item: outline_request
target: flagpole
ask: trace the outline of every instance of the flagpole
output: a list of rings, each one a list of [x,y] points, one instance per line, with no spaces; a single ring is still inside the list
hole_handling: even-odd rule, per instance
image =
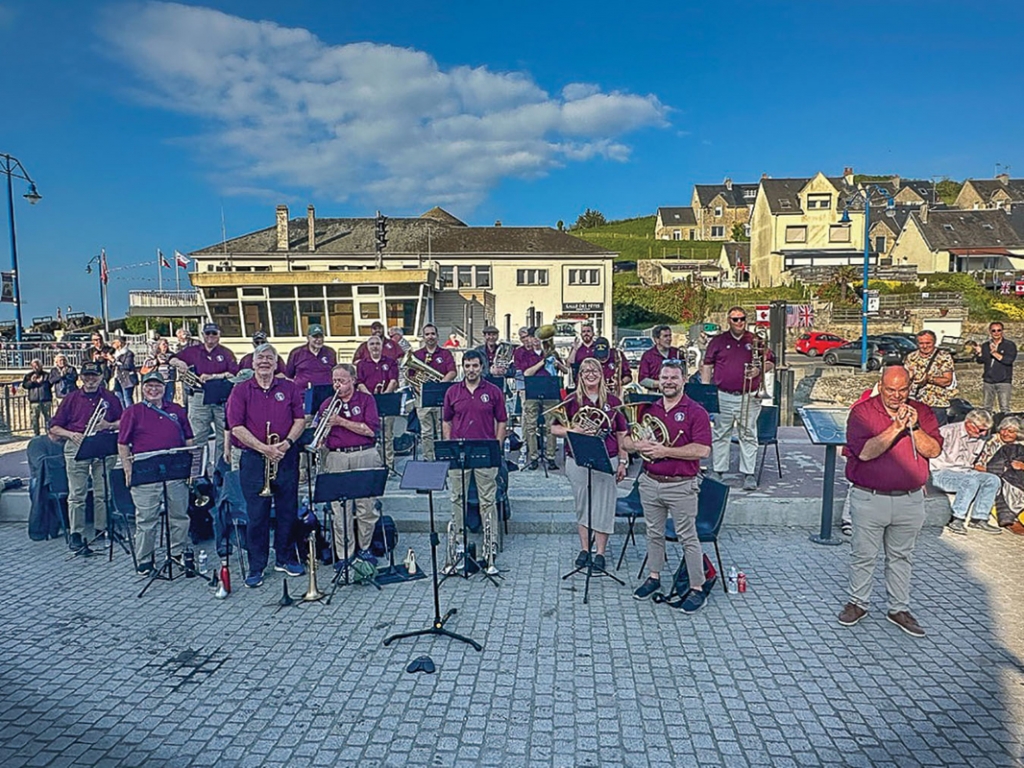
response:
[[[157,257],[156,262],[158,273],[158,291],[162,292],[162,263],[161,265],[162,256],[161,251],[157,247],[156,252]]]
[[[105,330],[109,335],[110,330],[108,304],[107,285],[109,270],[107,264],[105,253],[105,249],[101,249],[101,301],[103,318]]]
[[[180,292],[180,266],[178,258],[178,253],[176,249],[174,254],[175,270],[175,274],[176,292]]]

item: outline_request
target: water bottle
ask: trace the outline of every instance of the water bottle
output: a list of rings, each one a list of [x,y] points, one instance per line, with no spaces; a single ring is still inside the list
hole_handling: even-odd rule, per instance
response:
[[[208,556],[205,550],[200,550],[198,557],[198,573],[206,577],[208,574]]]
[[[737,570],[734,566],[729,569],[727,580],[727,592],[730,594],[736,594],[738,590],[738,575]]]

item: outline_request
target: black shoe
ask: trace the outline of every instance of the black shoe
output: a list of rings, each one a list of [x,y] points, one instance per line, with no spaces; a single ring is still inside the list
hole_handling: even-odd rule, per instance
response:
[[[701,590],[691,590],[683,601],[680,607],[683,612],[689,614],[695,613],[703,607],[707,599],[707,595]]]
[[[558,468],[558,466],[554,459],[547,459],[547,467],[549,471],[556,471]]]
[[[590,558],[590,553],[586,550],[581,550],[576,559],[575,564],[577,568],[582,568],[586,567]]]
[[[529,463],[529,464],[527,468],[529,470],[535,470],[539,469],[539,461],[535,459]]]
[[[139,577],[148,577],[152,575],[154,568],[154,564],[152,560],[148,560],[143,562],[140,562],[136,568],[136,572]]]
[[[1002,528],[997,525],[992,525],[987,518],[986,519],[972,520],[968,523],[968,527],[973,530],[979,530],[990,534],[997,535],[1002,534]]]
[[[950,532],[962,535],[967,535],[967,530],[964,521],[958,518],[952,518],[946,526]]]
[[[633,597],[638,600],[644,600],[649,598],[656,592],[660,590],[661,586],[660,580],[652,577],[649,577],[643,584],[634,591]]]
[[[594,570],[605,570],[606,563],[604,555],[600,554],[595,554],[592,559]]]
[[[80,533],[72,533],[69,542],[69,549],[74,552],[78,552],[84,548],[85,544]]]

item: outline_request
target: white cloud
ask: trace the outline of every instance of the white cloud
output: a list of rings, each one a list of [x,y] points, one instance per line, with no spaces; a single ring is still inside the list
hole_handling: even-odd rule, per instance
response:
[[[483,67],[456,67],[444,72],[428,53],[381,44],[326,45],[308,30],[285,28],[271,22],[255,22],[208,9],[167,3],[150,2],[119,7],[105,16],[100,30],[110,53],[129,67],[143,85],[132,93],[141,101],[165,110],[198,118],[204,125],[201,146],[225,187],[247,191],[285,187],[302,188],[335,200],[362,198],[379,205],[476,205],[503,177],[535,178],[565,164],[601,158],[624,162],[630,151],[619,137],[641,128],[666,126],[668,109],[656,96],[603,91],[596,84],[570,83],[554,98],[523,72],[495,72]]]

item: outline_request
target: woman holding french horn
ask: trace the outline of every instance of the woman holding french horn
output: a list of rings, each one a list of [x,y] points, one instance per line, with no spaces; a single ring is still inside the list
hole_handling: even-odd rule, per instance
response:
[[[588,526],[588,471],[578,466],[574,460],[569,442],[565,441],[566,459],[565,472],[573,488],[581,549],[576,561],[577,567],[586,567],[592,556],[594,568],[605,569],[605,552],[609,536],[613,532],[616,500],[616,483],[625,478],[628,459],[623,443],[628,427],[619,399],[609,394],[600,362],[593,358],[586,358],[579,365],[579,385],[574,395],[558,406],[558,420],[551,427],[552,434],[565,439],[568,432],[574,432],[603,437],[609,458],[618,457],[618,466],[614,477],[603,473],[594,473],[590,479],[590,489],[592,493],[591,516],[595,553],[591,553],[591,530]]]

